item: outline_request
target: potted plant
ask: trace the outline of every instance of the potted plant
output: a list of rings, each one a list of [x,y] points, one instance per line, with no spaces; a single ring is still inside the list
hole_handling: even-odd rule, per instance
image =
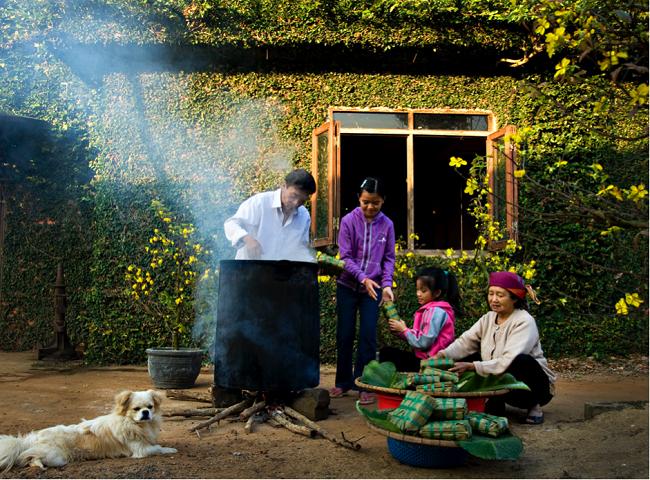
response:
[[[198,282],[208,277],[210,271],[204,268],[208,252],[200,243],[195,240],[196,230],[192,224],[178,222],[168,209],[158,200],[153,200],[151,206],[155,214],[159,228],[154,228],[148,244],[144,249],[148,263],[144,265],[129,264],[125,277],[129,285],[129,295],[138,302],[146,313],[160,319],[169,335],[171,342],[171,347],[150,348],[146,350],[148,357],[148,371],[156,388],[188,388],[194,385],[200,371],[204,351],[199,348],[185,348],[180,346],[181,341],[189,337],[191,325],[194,319],[193,296],[194,289]]]

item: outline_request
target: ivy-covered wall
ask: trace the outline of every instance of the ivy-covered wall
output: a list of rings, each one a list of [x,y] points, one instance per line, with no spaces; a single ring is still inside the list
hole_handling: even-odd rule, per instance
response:
[[[584,110],[577,121],[562,109],[579,109],[591,92],[589,85],[546,86],[545,95],[530,95],[530,85],[542,81],[532,70],[519,77],[485,64],[483,73],[454,68],[456,58],[451,53],[473,37],[457,24],[445,40],[427,34],[401,47],[447,46],[446,62],[408,73],[408,62],[393,56],[388,64],[373,63],[373,48],[385,42],[387,52],[405,30],[390,29],[391,41],[380,39],[372,14],[342,37],[364,49],[363,64],[345,63],[346,51],[326,34],[316,39],[302,33],[303,45],[292,44],[296,51],[307,51],[320,40],[336,49],[324,52],[336,56],[302,59],[300,68],[291,69],[291,59],[269,60],[247,47],[281,47],[282,32],[245,44],[225,34],[204,44],[233,47],[225,63],[205,60],[205,52],[187,47],[199,43],[205,23],[193,30],[189,42],[176,17],[226,19],[213,10],[195,11],[208,3],[159,2],[158,16],[147,17],[151,23],[133,22],[135,6],[119,2],[105,4],[112,22],[90,20],[81,36],[74,18],[84,18],[82,3],[67,10],[63,3],[49,1],[50,12],[32,11],[31,23],[1,33],[13,39],[1,50],[0,111],[40,119],[48,124],[43,151],[30,153],[29,172],[23,168],[8,183],[8,229],[4,247],[0,349],[24,349],[50,342],[52,314],[51,288],[57,262],[64,261],[69,296],[68,331],[91,363],[126,363],[143,361],[145,348],[170,343],[170,334],[154,316],[131,298],[125,276],[129,264],[148,261],[144,248],[157,223],[149,208],[152,198],[160,199],[183,219],[196,224],[202,241],[211,248],[213,272],[219,259],[235,255],[223,237],[222,224],[242,199],[257,191],[275,187],[286,171],[294,167],[310,168],[312,130],[324,121],[329,106],[486,109],[494,112],[499,123],[535,128],[531,140],[555,153],[560,149],[581,168],[596,162],[619,165],[620,173],[639,183],[647,177],[647,141],[612,143],[593,133],[609,129],[635,136],[639,128],[623,111],[613,120]],[[537,212],[552,214],[562,199],[521,183],[521,261],[537,260],[534,283],[544,303],[532,308],[541,329],[543,345],[550,355],[620,353],[647,350],[647,315],[641,310],[617,318],[612,307],[622,291],[641,286],[647,306],[647,244],[634,251],[628,238],[608,236],[577,222],[541,222]],[[331,282],[321,284],[322,361],[334,360],[334,287]],[[449,263],[449,259],[415,258],[398,274],[399,310],[407,318],[415,308],[411,275],[416,263]],[[484,290],[467,280],[464,295],[468,308],[457,329],[460,333],[485,311]],[[542,184],[571,171],[549,172],[538,149],[527,157],[526,172]],[[490,58],[517,45],[517,29],[496,22],[491,26],[512,32],[508,45],[491,42],[484,47]],[[601,267],[603,257],[634,274],[621,281]],[[15,137],[3,147],[5,170],[18,162]],[[142,48],[168,42],[172,37],[181,50]],[[196,321],[202,325],[214,320],[208,308]],[[374,36],[359,37],[354,29],[364,24]],[[231,17],[253,15],[230,6]],[[382,325],[381,341],[395,342]],[[283,27],[301,32],[305,25],[299,22]],[[200,296],[215,299],[216,291],[200,291]],[[118,38],[119,48],[108,42]]]

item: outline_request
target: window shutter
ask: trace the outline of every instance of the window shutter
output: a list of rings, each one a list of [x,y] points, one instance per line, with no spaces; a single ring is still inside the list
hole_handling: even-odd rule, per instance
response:
[[[492,221],[497,222],[503,235],[500,240],[491,240],[488,246],[489,250],[497,250],[503,248],[509,239],[518,241],[517,233],[518,227],[518,197],[517,180],[514,173],[517,168],[517,153],[515,143],[511,141],[511,137],[516,131],[516,127],[508,125],[488,136],[487,143],[487,166],[489,178],[490,194],[489,193],[490,214]]]
[[[339,151],[338,147],[340,126],[340,122],[327,122],[312,131],[312,174],[315,178],[317,189],[314,199],[311,204],[311,222],[312,242],[314,247],[323,247],[335,244],[338,231],[339,193]]]

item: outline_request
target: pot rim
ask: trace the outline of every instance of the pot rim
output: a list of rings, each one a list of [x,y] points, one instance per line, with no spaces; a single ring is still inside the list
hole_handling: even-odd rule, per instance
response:
[[[146,353],[149,354],[164,356],[170,356],[182,354],[195,354],[199,353],[202,354],[204,353],[203,349],[197,348],[187,347],[183,347],[176,349],[169,347],[159,347],[155,348],[150,348],[146,349]]]

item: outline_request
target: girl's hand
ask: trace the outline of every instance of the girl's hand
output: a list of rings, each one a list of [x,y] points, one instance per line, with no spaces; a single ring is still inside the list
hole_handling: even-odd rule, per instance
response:
[[[382,293],[382,303],[388,301],[394,301],[394,295],[392,289],[392,288],[387,286],[383,288]]]
[[[378,299],[377,290],[380,289],[380,285],[379,285],[374,281],[368,277],[362,281],[362,282],[368,294],[373,300],[377,300]]]
[[[397,333],[401,333],[407,330],[407,327],[404,321],[402,320],[389,319],[389,328],[392,332]]]
[[[466,371],[474,371],[475,367],[473,362],[456,362],[453,367],[449,368],[449,371],[455,372],[461,374],[465,372]]]

